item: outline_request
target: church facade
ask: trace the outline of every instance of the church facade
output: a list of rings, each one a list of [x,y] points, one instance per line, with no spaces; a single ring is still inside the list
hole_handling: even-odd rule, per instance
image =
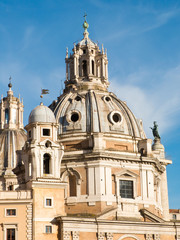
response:
[[[166,168],[172,161],[165,159],[164,149],[155,122],[153,130],[154,140],[147,139],[143,128],[142,121],[137,119],[125,103],[114,94],[108,91],[108,65],[107,52],[91,40],[87,30],[89,26],[86,19],[83,24],[84,31],[82,40],[73,46],[73,53],[66,52],[66,77],[64,93],[48,107],[42,103],[31,111],[27,125],[23,127],[23,101],[13,95],[12,84],[8,85],[9,89],[5,98],[1,97],[0,109],[0,239],[7,240],[85,240],[171,240],[180,239],[180,223],[170,220],[169,210]]]

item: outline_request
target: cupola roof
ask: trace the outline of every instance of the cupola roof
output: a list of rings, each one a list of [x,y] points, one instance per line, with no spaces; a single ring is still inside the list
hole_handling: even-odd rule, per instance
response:
[[[41,104],[37,106],[37,107],[32,110],[29,116],[29,123],[39,122],[46,123],[54,123],[56,122],[54,114],[51,109],[46,106],[42,105],[44,104],[42,102]]]

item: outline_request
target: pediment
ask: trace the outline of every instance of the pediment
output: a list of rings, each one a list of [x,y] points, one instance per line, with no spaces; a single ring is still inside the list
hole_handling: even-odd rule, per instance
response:
[[[125,169],[123,169],[123,170],[115,174],[115,177],[126,177],[137,178],[139,175],[129,170]]]
[[[166,222],[164,220],[151,212],[146,209],[140,209],[140,212],[142,216],[143,216],[145,220],[149,220],[151,222],[161,223]]]

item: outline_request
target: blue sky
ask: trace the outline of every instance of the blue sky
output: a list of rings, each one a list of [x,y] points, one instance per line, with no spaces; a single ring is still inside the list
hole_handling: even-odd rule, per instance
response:
[[[40,103],[40,88],[48,88],[51,93],[44,98],[44,103],[48,105],[61,94],[65,75],[65,66],[64,59],[67,46],[71,51],[73,43],[83,38],[83,30],[82,26],[84,11],[88,13],[87,20],[89,24],[90,38],[107,48],[109,63],[109,71],[110,91],[114,91],[119,98],[125,101],[137,117],[142,119],[146,133],[148,138],[152,138],[150,127],[155,119],[158,123],[160,135],[165,148],[167,157],[173,160],[173,165],[168,166],[169,201],[171,208],[180,208],[180,179],[179,175],[180,165],[180,93],[180,15],[180,2],[173,0],[147,0],[142,1],[126,0],[89,0],[83,1],[75,0],[26,0],[6,1],[0,0],[0,94],[6,95],[8,80],[10,75],[12,76],[13,90],[16,97],[20,93],[24,101],[24,124],[27,124],[29,112]]]

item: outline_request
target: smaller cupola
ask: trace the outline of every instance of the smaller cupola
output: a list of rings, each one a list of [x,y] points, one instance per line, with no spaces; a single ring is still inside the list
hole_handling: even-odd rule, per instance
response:
[[[57,138],[58,132],[58,126],[59,126],[56,122],[54,114],[49,108],[42,103],[32,110],[29,116],[29,123],[25,128],[27,131],[27,141],[24,148],[23,153],[24,156],[22,157],[25,167],[25,178],[27,182],[31,180],[44,179],[56,179],[60,178],[60,167],[61,161],[63,154],[63,146]]]

